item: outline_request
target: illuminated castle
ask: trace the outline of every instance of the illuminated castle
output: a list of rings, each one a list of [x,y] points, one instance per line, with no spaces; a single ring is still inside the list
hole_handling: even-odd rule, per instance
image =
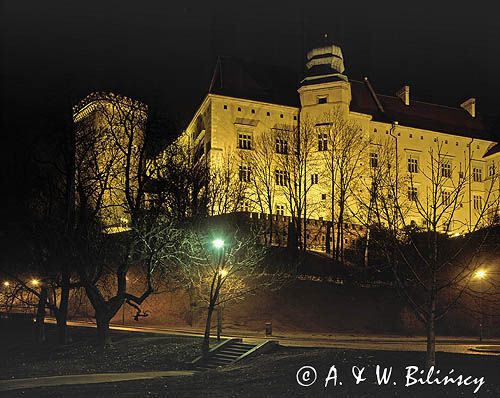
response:
[[[254,64],[230,57],[219,57],[208,92],[179,141],[190,146],[197,161],[206,162],[213,171],[230,163],[234,169],[234,176],[247,183],[245,199],[238,203],[238,210],[251,213],[253,218],[264,219],[289,220],[298,214],[285,190],[291,176],[279,158],[291,155],[292,147],[283,131],[293,132],[304,128],[308,124],[307,140],[313,143],[306,170],[302,172],[302,217],[309,219],[310,224],[318,226],[308,237],[308,247],[324,248],[327,241],[333,239],[333,233],[323,226],[332,218],[332,206],[339,205],[332,195],[335,185],[325,163],[325,154],[331,149],[323,129],[336,123],[331,118],[339,118],[360,128],[365,143],[361,157],[356,161],[362,183],[358,183],[347,199],[342,229],[356,229],[359,206],[356,202],[361,197],[369,198],[371,171],[382,162],[381,148],[388,142],[397,153],[392,164],[406,180],[404,195],[407,202],[425,201],[432,189],[428,181],[429,165],[434,161],[430,158],[439,152],[439,175],[447,179],[439,185],[443,206],[447,204],[458,184],[463,184],[453,218],[438,228],[451,234],[463,233],[473,228],[485,203],[498,195],[498,183],[492,184],[493,178],[499,173],[500,145],[492,139],[486,122],[476,111],[476,101],[471,97],[456,108],[416,101],[411,98],[409,86],[405,86],[394,96],[377,94],[367,77],[360,81],[349,79],[345,73],[343,56],[340,47],[332,45],[314,49],[307,54],[306,72],[301,80],[285,68],[276,68]],[[269,203],[263,204],[262,192],[255,185],[256,170],[252,170],[252,162],[270,149],[275,153],[271,166],[273,190]],[[421,225],[426,222],[414,208],[407,213],[407,224]],[[274,242],[282,244],[282,235],[289,231],[275,231]],[[212,214],[234,211],[214,206]],[[346,234],[345,243],[349,245],[349,238]]]

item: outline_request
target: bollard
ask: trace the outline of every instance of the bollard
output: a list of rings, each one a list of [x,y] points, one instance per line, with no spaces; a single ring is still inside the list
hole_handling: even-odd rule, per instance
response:
[[[267,322],[265,325],[265,335],[268,336],[272,336],[272,322]]]

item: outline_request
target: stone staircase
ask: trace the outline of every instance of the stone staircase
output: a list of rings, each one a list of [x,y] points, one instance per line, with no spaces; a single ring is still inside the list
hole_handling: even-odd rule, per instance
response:
[[[269,350],[271,347],[275,347],[276,342],[267,341],[261,344],[255,344],[245,343],[240,339],[229,339],[217,345],[211,349],[208,356],[204,358],[203,357],[199,357],[193,361],[193,369],[199,371],[203,371],[234,363],[258,351],[261,352]]]

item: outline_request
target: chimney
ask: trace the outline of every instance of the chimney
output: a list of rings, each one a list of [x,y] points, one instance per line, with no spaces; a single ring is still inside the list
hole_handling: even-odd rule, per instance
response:
[[[472,117],[475,117],[476,115],[476,108],[475,110],[476,99],[474,98],[470,98],[461,104],[460,103],[460,107],[467,111]]]
[[[405,85],[396,93],[396,97],[397,96],[403,101],[406,106],[410,105],[410,86],[406,85]]]

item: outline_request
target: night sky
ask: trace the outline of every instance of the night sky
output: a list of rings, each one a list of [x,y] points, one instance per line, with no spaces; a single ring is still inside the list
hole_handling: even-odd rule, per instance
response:
[[[453,106],[472,96],[477,97],[478,112],[496,117],[500,114],[498,103],[500,88],[500,27],[497,10],[481,6],[478,2],[453,3],[400,1],[396,2],[342,3],[334,1],[293,3],[289,2],[233,1],[176,2],[162,1],[42,1],[2,0],[0,8],[0,73],[2,152],[2,178],[10,178],[9,186],[16,187],[19,176],[30,172],[19,167],[25,152],[24,147],[36,137],[49,136],[55,120],[73,102],[96,90],[110,90],[140,99],[161,110],[183,127],[206,94],[217,55],[233,55],[266,64],[287,65],[301,73],[305,51],[322,41],[323,34],[343,48],[347,76],[358,80],[367,74],[378,92],[391,95],[404,84],[411,84],[411,98]]]

